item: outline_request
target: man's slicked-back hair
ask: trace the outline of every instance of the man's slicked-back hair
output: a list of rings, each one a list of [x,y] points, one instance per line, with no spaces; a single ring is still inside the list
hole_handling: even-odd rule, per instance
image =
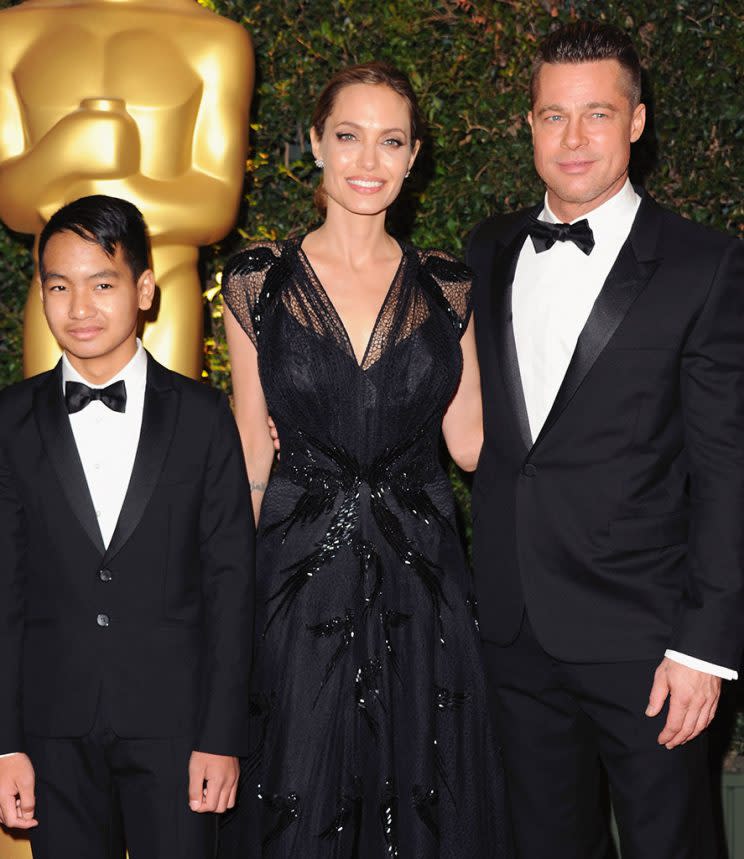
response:
[[[577,21],[563,26],[549,34],[540,45],[532,67],[530,86],[531,105],[535,104],[537,93],[539,73],[544,64],[575,64],[605,60],[616,60],[624,71],[627,81],[627,96],[633,109],[640,103],[641,91],[641,66],[639,56],[629,36],[614,25],[591,21]]]
[[[74,201],[60,208],[50,219],[41,232],[38,252],[40,270],[44,275],[44,250],[50,238],[57,233],[71,232],[101,247],[109,257],[113,257],[119,246],[136,282],[149,265],[149,243],[146,224],[138,208],[126,200],[104,195],[91,195]]]

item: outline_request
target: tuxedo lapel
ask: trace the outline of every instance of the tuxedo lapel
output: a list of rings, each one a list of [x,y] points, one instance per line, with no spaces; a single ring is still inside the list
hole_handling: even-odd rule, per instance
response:
[[[177,419],[179,400],[178,392],[173,387],[169,372],[148,355],[147,381],[140,437],[130,480],[116,527],[105,555],[105,562],[118,553],[137,527],[155,488],[170,445]]]
[[[37,390],[34,400],[34,412],[45,451],[53,467],[68,503],[91,541],[103,556],[104,545],[94,507],[64,401],[62,386],[61,360],[50,374],[45,384]]]
[[[532,438],[520,372],[513,327],[512,298],[513,281],[520,252],[527,237],[530,217],[538,211],[538,207],[517,224],[516,231],[507,241],[506,245],[498,249],[494,260],[492,282],[494,319],[497,343],[497,353],[504,384],[511,409],[526,450],[532,446]]]
[[[658,206],[649,198],[644,196],[629,237],[624,244],[596,300],[579,337],[566,373],[553,404],[533,447],[538,446],[568,405],[590,370],[656,269],[658,262],[654,257],[659,226]]]

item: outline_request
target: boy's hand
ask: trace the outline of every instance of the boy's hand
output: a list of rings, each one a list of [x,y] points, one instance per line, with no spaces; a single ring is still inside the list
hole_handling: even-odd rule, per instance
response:
[[[279,454],[280,452],[280,442],[278,432],[275,424],[271,416],[268,416],[268,422],[270,434],[272,439],[275,451]]]
[[[34,793],[35,779],[34,769],[28,756],[22,753],[17,753],[0,759],[0,822],[9,828],[28,829],[38,826],[38,821],[34,818],[35,808],[35,797]]]
[[[235,805],[239,773],[239,765],[236,757],[212,754],[196,751],[192,751],[189,764],[189,805],[192,811],[199,813],[208,812],[221,813]]]

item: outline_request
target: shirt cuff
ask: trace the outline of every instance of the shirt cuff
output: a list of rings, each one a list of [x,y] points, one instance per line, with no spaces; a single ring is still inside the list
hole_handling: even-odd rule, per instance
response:
[[[19,754],[21,754],[21,752],[11,752],[13,753],[8,753],[0,754],[0,758],[3,758]]]
[[[704,672],[721,678],[725,680],[734,680],[738,679],[738,672],[732,669],[704,661],[694,657],[671,650],[666,650],[665,656],[674,661],[698,671]]]

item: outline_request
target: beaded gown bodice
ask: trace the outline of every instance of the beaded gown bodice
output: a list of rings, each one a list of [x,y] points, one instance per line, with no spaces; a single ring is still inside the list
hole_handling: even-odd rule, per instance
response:
[[[226,303],[256,347],[262,388],[281,440],[281,455],[263,502],[258,532],[256,665],[254,674],[256,755],[244,764],[241,806],[261,840],[260,852],[230,854],[277,856],[432,857],[501,856],[501,852],[481,852],[483,837],[498,843],[499,815],[474,818],[465,806],[500,794],[500,773],[488,729],[470,577],[455,526],[451,488],[439,455],[442,420],[463,371],[459,340],[471,315],[469,270],[444,253],[402,246],[402,256],[360,362],[340,317],[297,240],[253,245],[230,260],[222,280]]]

